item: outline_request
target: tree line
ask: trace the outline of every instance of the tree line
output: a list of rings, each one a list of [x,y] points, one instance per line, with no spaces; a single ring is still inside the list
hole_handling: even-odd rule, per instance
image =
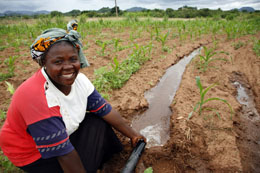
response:
[[[207,17],[215,17],[229,19],[233,20],[232,19],[238,16],[242,13],[258,13],[259,15],[260,10],[257,10],[253,12],[249,12],[245,10],[241,11],[237,9],[227,10],[229,11],[224,11],[219,8],[215,10],[214,10],[207,8],[199,9],[196,7],[183,6],[175,10],[171,8],[167,8],[166,10],[158,9],[143,9],[142,11],[138,11],[132,12],[126,10],[122,10],[117,6],[118,15],[121,16],[147,17],[154,17],[181,18],[186,18]],[[38,17],[49,15],[50,17],[63,16],[71,16],[76,17],[81,15],[85,15],[85,16],[90,18],[93,17],[111,17],[116,16],[116,8],[102,7],[104,8],[102,8],[98,10],[84,10],[82,11],[78,10],[74,10],[64,13],[57,11],[53,11],[49,13],[51,14],[43,14],[31,16],[23,16],[21,17],[28,18],[40,18]]]

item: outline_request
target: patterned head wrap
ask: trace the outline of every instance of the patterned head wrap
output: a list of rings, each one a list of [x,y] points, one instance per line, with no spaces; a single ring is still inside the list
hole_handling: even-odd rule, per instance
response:
[[[33,59],[34,60],[41,65],[43,56],[50,46],[55,43],[61,41],[68,41],[72,43],[74,47],[76,47],[79,51],[79,59],[81,64],[81,68],[89,66],[89,64],[82,51],[82,44],[79,39],[80,37],[79,33],[76,31],[78,26],[77,21],[75,20],[71,20],[67,25],[67,31],[57,28],[53,28],[43,31],[41,35],[37,37],[37,38],[34,42],[30,47],[31,53],[31,55]]]

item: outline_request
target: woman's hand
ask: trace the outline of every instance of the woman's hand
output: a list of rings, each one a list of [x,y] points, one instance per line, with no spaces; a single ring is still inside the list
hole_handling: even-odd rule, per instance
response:
[[[139,134],[137,134],[139,135],[132,138],[131,137],[131,141],[132,147],[135,147],[139,141],[140,140],[144,140],[145,144],[146,143],[146,139],[143,135]]]
[[[121,116],[116,110],[112,109],[110,113],[104,116],[103,119],[113,126],[116,129],[124,135],[130,138],[131,139],[131,143],[133,147],[135,147],[139,140],[142,139],[146,142],[146,138],[144,136],[137,132],[133,129],[125,122]]]

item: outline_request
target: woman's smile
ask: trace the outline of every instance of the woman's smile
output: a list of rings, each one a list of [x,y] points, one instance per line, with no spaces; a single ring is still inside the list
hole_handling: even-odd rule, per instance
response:
[[[70,92],[71,86],[74,82],[79,72],[80,66],[80,62],[78,56],[78,50],[71,44],[69,42],[61,41],[52,46],[48,52],[47,53],[45,59],[45,63],[44,63],[46,70],[45,70],[51,80],[56,87],[62,92],[67,95]]]
[[[75,73],[70,73],[72,74],[65,74],[61,75],[62,77],[68,79],[72,79]]]

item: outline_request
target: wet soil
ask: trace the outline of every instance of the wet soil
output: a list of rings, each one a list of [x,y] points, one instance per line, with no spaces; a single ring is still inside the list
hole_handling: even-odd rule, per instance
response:
[[[260,75],[260,60],[252,50],[251,36],[246,36],[233,40],[228,40],[224,37],[218,37],[218,43],[216,46],[211,39],[206,37],[198,43],[193,43],[193,46],[186,44],[182,47],[178,47],[162,61],[148,62],[145,65],[138,73],[134,74],[124,87],[119,90],[113,91],[111,100],[113,105],[120,111],[127,120],[132,120],[135,115],[140,115],[139,111],[147,108],[148,104],[144,98],[144,92],[153,87],[148,84],[151,81],[159,82],[159,80],[169,66],[175,64],[185,55],[190,53],[201,45],[212,47],[217,46],[215,51],[219,52],[223,51],[228,54],[217,54],[216,57],[229,59],[229,61],[216,61],[209,65],[218,68],[210,68],[204,73],[200,72],[195,66],[199,58],[195,58],[188,66],[184,74],[179,88],[171,104],[172,115],[170,117],[170,138],[164,146],[147,148],[144,153],[137,168],[136,172],[141,172],[148,167],[153,167],[154,171],[159,173],[176,172],[258,172],[259,154],[259,135],[246,136],[250,133],[253,134],[259,134],[259,121],[252,123],[242,120],[241,115],[245,116],[241,107],[244,106],[237,101],[237,88],[233,85],[232,78],[234,73],[243,73],[246,81],[247,79],[247,87],[251,90],[256,109],[259,113],[260,99],[259,101],[260,86],[260,80],[258,76]],[[222,102],[214,101],[208,102],[206,106],[217,109],[222,119],[220,119],[210,111],[203,111],[201,116],[195,113],[191,119],[187,120],[188,115],[192,110],[196,103],[200,99],[199,90],[196,85],[195,76],[200,76],[203,87],[207,87],[214,83],[219,84],[208,92],[206,98],[217,97],[227,100],[232,107],[234,112],[231,117],[229,108]],[[116,156],[108,165],[108,169],[119,171],[127,159],[127,155],[125,153]],[[246,45],[236,50],[233,45],[240,41]],[[132,148],[126,148],[127,153],[129,154]],[[259,38],[260,34],[253,36]],[[181,56],[175,56],[178,52]],[[119,97],[123,95],[123,100]]]
[[[234,129],[237,134],[236,138],[237,138],[236,142],[239,149],[241,158],[243,158],[241,162],[243,169],[249,172],[260,172],[260,166],[259,162],[260,158],[260,116],[258,111],[256,110],[254,100],[254,95],[250,88],[251,88],[247,80],[246,76],[241,73],[232,73],[231,80],[237,89],[237,99],[241,105],[241,109],[238,114],[238,116],[234,118]]]
[[[217,52],[224,51],[228,54],[217,54],[216,57],[228,59],[230,61],[214,61],[209,65],[217,68],[210,68],[205,72],[201,72],[195,67],[198,60],[196,56],[187,67],[182,77],[182,80],[170,106],[172,112],[169,116],[169,138],[163,146],[158,146],[146,148],[136,168],[136,172],[143,172],[147,167],[152,167],[155,173],[190,172],[259,172],[260,155],[259,150],[260,141],[259,134],[259,115],[254,112],[243,109],[244,105],[237,100],[237,89],[233,82],[239,81],[245,89],[246,87],[249,96],[253,101],[257,112],[260,113],[260,59],[253,51],[251,37],[260,38],[260,34],[245,36],[235,39],[229,40],[224,36],[216,36],[217,40],[217,44],[214,43],[210,35],[190,41],[190,40],[180,42],[175,39],[168,40],[166,44],[172,51],[163,53],[161,45],[154,40],[151,59],[144,64],[140,70],[131,76],[131,77],[121,89],[111,91],[109,101],[114,108],[118,110],[130,126],[134,118],[141,115],[148,109],[149,105],[143,94],[155,86],[168,68],[177,63],[185,56],[203,45],[209,47],[214,47]],[[23,47],[17,52],[11,48],[1,51],[1,57],[8,57],[12,55],[20,55],[16,63],[15,76],[7,80],[17,88],[20,84],[34,73],[39,68],[37,64],[31,61],[28,49]],[[207,92],[206,98],[217,97],[227,100],[232,107],[234,111],[231,117],[229,108],[222,102],[215,101],[209,102],[204,106],[218,110],[221,120],[212,111],[204,110],[201,115],[194,113],[191,119],[187,120],[188,115],[193,109],[193,107],[200,98],[198,89],[195,80],[195,76],[200,76],[203,87],[207,87],[214,83],[219,84]],[[110,46],[107,50],[108,54],[104,57],[97,54],[99,48],[90,37],[84,38],[83,43],[89,42],[90,47],[83,52],[87,55],[91,67],[82,70],[92,81],[94,78],[94,70],[111,62],[114,54]],[[114,156],[104,167],[103,172],[119,172],[124,166],[132,150],[129,140],[118,134],[124,146],[124,151]],[[6,90],[6,84],[0,81],[0,109],[6,111],[11,100],[11,96]],[[128,45],[129,33],[110,34],[113,31],[105,31],[104,39],[120,37],[122,44]],[[150,34],[143,33],[143,37],[134,40],[141,45],[146,45]],[[118,60],[121,61],[126,58],[130,51],[128,49],[118,52]],[[234,43],[240,42],[246,43],[238,49],[234,49]],[[6,72],[7,69],[3,62],[0,65],[0,72]]]

